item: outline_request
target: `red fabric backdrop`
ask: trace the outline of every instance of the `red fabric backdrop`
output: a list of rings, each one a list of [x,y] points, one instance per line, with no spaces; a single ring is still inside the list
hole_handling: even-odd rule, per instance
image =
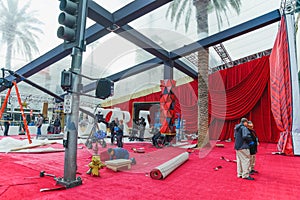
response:
[[[209,110],[211,115],[210,134],[213,139],[217,139],[218,138],[222,140],[230,138],[233,138],[233,131],[235,124],[237,124],[242,117],[246,117],[252,121],[259,137],[260,141],[271,142],[277,142],[279,138],[279,132],[276,126],[271,110],[270,98],[269,75],[269,56],[267,56],[254,60],[229,69],[223,70],[213,74],[209,78],[209,84],[211,99],[209,106],[211,106]],[[225,95],[220,95],[225,90]],[[224,105],[226,105],[226,109],[224,109]]]
[[[277,142],[279,138],[279,132],[276,126],[271,110],[269,80],[269,57],[267,56],[235,67],[217,72],[209,76],[210,102],[209,100],[210,126],[210,135],[212,139],[219,139],[224,140],[229,138],[233,138],[233,129],[235,124],[239,123],[240,118],[246,117],[253,122],[260,141],[269,142]],[[176,102],[175,111],[181,114],[186,121],[186,133],[197,133],[197,98],[198,82],[195,80],[190,83],[178,86],[174,90],[176,97]],[[112,106],[126,110],[132,113],[134,102],[159,102],[161,92],[157,92],[122,103]]]
[[[270,58],[271,67],[270,71],[271,93],[272,97],[271,106],[275,121],[280,131],[284,132],[284,131],[288,132],[292,131],[292,98],[291,79],[289,57],[289,51],[285,20],[282,16],[281,24]]]
[[[271,105],[271,109],[276,123],[278,128],[281,132],[281,136],[277,146],[279,151],[288,155],[293,155],[293,145],[291,132],[293,127],[293,108],[292,95],[291,70],[289,54],[289,49],[286,23],[284,15],[282,16],[279,29],[277,35],[270,57],[270,83]]]

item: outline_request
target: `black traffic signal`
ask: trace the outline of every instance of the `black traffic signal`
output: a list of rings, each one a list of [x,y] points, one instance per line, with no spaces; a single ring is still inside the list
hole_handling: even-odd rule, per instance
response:
[[[111,96],[113,96],[114,90],[114,82],[107,78],[102,78],[98,80],[97,83],[95,95],[96,97],[101,99],[105,99]]]
[[[296,13],[300,12],[300,0],[296,0],[296,6],[295,11]]]
[[[60,5],[59,7],[62,12],[60,14],[58,18],[58,22],[62,25],[58,28],[57,33],[58,38],[59,38],[63,39],[65,44],[65,48],[70,48],[74,46],[77,46],[81,48],[83,38],[85,29],[86,18],[87,0],[60,0]]]
[[[70,71],[63,70],[61,74],[61,88],[65,91],[70,90],[72,86],[72,72]]]

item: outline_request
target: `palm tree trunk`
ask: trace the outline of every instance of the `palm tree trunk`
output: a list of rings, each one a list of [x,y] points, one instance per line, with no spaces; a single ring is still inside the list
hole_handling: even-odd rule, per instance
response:
[[[208,144],[209,140],[208,127],[208,75],[209,59],[208,48],[203,48],[198,51],[198,147],[202,148],[203,147]],[[208,34],[208,12],[207,10],[210,0],[194,0],[193,2],[196,9],[197,28],[198,34],[203,33]]]
[[[9,40],[7,40],[6,54],[5,59],[5,68],[11,70],[11,66],[12,52],[12,42]]]

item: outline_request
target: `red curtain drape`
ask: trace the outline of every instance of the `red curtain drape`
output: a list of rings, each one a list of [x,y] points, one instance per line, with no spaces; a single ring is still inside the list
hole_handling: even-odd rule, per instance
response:
[[[238,66],[217,72],[209,76],[210,99],[209,103],[210,123],[209,129],[211,138],[224,140],[229,138],[233,138],[233,131],[234,127],[242,117],[246,117],[253,122],[260,141],[269,142],[277,142],[279,138],[279,132],[271,112],[269,78],[269,57],[267,56]],[[186,121],[186,133],[197,133],[197,104],[198,84],[197,79],[189,83],[175,87],[173,91],[176,97],[175,112],[181,114]],[[136,98],[126,102],[112,106],[126,110],[132,113],[132,107],[134,102],[159,102],[161,91],[141,97]]]
[[[270,81],[271,87],[270,91],[271,95],[271,109],[274,116],[275,121],[278,128],[281,132],[281,136],[278,143],[278,150],[283,153],[287,155],[293,155],[293,150],[292,135],[291,135],[293,123],[293,111],[291,74],[291,70],[289,54],[289,48],[286,23],[284,15],[282,16],[279,29],[277,35],[270,57]]]
[[[292,131],[292,96],[290,68],[289,57],[288,41],[286,30],[286,26],[285,21],[283,16],[281,20],[281,24],[270,58],[271,67],[270,69],[271,91],[272,99],[271,103],[272,107],[272,111],[277,125],[281,132],[285,131],[288,132]]]
[[[219,71],[209,76],[209,92],[210,94],[209,109],[211,116],[220,119],[232,120],[240,118],[250,112],[256,104],[261,97],[269,79],[269,66],[268,57],[263,57],[263,58],[252,61],[236,67],[225,70]]]
[[[253,122],[260,140],[267,142],[277,142],[279,137],[279,132],[276,126],[271,112],[269,80],[269,56],[264,57],[248,62],[235,67],[220,71],[211,75],[209,78],[210,98],[209,109],[211,115],[210,132],[211,138],[225,140],[223,139],[233,138],[233,131],[234,127],[242,117],[246,117]]]

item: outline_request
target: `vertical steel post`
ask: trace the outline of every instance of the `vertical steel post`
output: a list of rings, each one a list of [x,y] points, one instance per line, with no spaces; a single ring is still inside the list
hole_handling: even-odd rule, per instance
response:
[[[67,114],[66,117],[67,138],[65,147],[64,174],[64,181],[69,182],[76,181],[77,159],[77,149],[78,127],[79,109],[80,97],[78,93],[80,90],[81,81],[81,77],[73,74],[73,78],[72,91],[75,93],[72,93],[72,108],[71,106],[72,113]],[[71,71],[79,74],[81,73],[82,57],[82,50],[76,47],[73,47],[72,56],[72,62]]]
[[[76,74],[81,74],[82,62],[82,56],[85,49],[85,43],[84,39],[86,19],[87,5],[87,0],[80,0],[80,11],[81,11],[78,15],[80,21],[78,29],[78,46],[73,47],[71,57],[72,55],[71,72],[73,72],[72,77],[73,82],[72,85],[72,91],[67,94],[72,94],[72,98],[71,113],[66,114],[66,137],[64,143],[65,148],[64,171],[64,178],[57,178],[57,183],[65,186],[68,188],[74,187],[82,184],[82,181],[80,177],[76,178],[77,162],[77,148],[78,128],[79,112],[80,98],[79,94],[82,90],[81,77]]]

